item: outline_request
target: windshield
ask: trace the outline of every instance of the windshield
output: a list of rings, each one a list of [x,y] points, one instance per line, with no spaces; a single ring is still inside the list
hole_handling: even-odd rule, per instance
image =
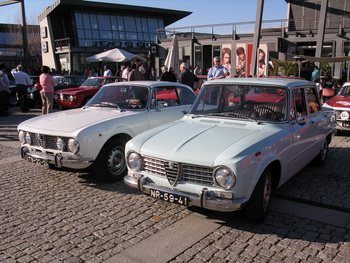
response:
[[[81,86],[87,87],[91,86],[89,87],[97,87],[101,85],[102,83],[103,85],[104,79],[102,78],[90,78],[86,80]]]
[[[86,107],[117,107],[121,109],[121,110],[126,109],[142,109],[146,108],[148,100],[149,94],[149,87],[143,87],[127,85],[117,85],[115,86],[103,86],[95,95],[86,105]]]
[[[350,96],[350,86],[343,86],[338,94],[340,96]]]
[[[191,109],[190,113],[195,115],[216,116],[228,118],[239,118],[269,121],[285,121],[286,117],[287,90],[277,87],[252,86],[244,85],[212,85],[208,86],[204,86],[202,91]]]

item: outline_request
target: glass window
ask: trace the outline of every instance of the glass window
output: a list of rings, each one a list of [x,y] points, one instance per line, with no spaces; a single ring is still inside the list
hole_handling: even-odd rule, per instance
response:
[[[118,26],[119,31],[124,31],[124,24],[123,17],[122,16],[118,16],[117,18]]]
[[[110,19],[111,19],[111,23],[112,29],[113,31],[118,30],[118,28],[117,17],[113,16],[111,16]]]
[[[179,97],[178,90],[173,87],[157,87],[156,90],[156,102],[152,101],[152,105],[155,105],[159,107],[171,107],[181,105]]]
[[[138,40],[140,41],[144,41],[144,34],[142,33],[138,33]]]
[[[77,30],[78,36],[79,39],[84,38],[85,38],[84,30],[80,29],[82,30],[78,29],[80,30]]]
[[[150,32],[149,37],[150,35],[150,41],[154,43],[156,42],[156,34],[151,34]]]
[[[157,19],[153,18],[148,18],[147,21],[148,19],[148,24],[149,32],[156,33],[156,31],[158,28],[158,23]]]
[[[92,29],[98,29],[97,17],[96,14],[90,14],[90,18],[91,26]]]
[[[92,33],[93,37],[95,40],[99,40],[100,38],[99,31],[97,30],[93,30]]]
[[[114,39],[112,37],[112,32],[110,31],[100,31],[100,35],[101,39],[106,40],[110,40]]]
[[[300,88],[298,88],[293,90],[293,95],[291,107],[291,114],[290,112],[291,119],[295,119],[301,116],[306,116],[307,114],[306,106],[305,102],[304,89]]]
[[[143,18],[141,19],[142,21],[142,32],[148,32],[149,31],[148,28],[147,18]]]
[[[308,103],[309,113],[311,114],[319,111],[321,107],[317,94],[316,88],[313,88],[309,87],[305,90],[307,90],[307,95]]]
[[[158,29],[164,28],[164,23],[162,19],[158,19]]]
[[[132,32],[136,32],[136,28],[135,19],[134,17],[126,16],[125,15],[124,19],[127,30]]]
[[[85,37],[88,38],[92,38],[92,35],[91,30],[86,30],[84,31],[85,33]]]
[[[83,28],[83,24],[82,15],[79,13],[75,13],[75,19],[77,28],[79,29]]]
[[[119,32],[119,36],[120,40],[126,40],[125,33],[123,32]]]
[[[137,40],[137,34],[135,33],[130,32],[126,32],[127,41],[128,40]]]
[[[141,18],[137,17],[135,19],[136,22],[137,32],[143,32],[142,22]]]
[[[110,21],[109,16],[105,15],[97,15],[98,21],[98,25],[100,30],[111,30],[111,25]]]
[[[89,29],[91,28],[90,17],[89,19],[89,14],[82,14],[83,23],[84,27],[84,29]]]

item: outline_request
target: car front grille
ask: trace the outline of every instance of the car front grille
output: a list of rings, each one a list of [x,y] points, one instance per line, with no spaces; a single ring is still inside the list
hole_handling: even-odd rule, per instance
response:
[[[57,136],[46,135],[34,133],[30,133],[29,132],[32,143],[30,144],[33,146],[37,146],[47,149],[57,150],[56,143]],[[64,141],[65,145],[63,151],[68,151],[68,149],[67,147],[69,138],[65,137],[59,137]]]
[[[213,173],[214,169],[210,167],[199,166],[190,164],[173,162],[147,156],[143,156],[144,164],[144,169],[147,173],[162,177],[167,179],[171,185],[174,185],[181,181],[186,182],[209,186],[214,186]]]

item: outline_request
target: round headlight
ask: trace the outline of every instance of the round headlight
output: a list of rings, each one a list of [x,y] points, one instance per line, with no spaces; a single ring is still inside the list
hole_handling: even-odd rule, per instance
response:
[[[30,99],[32,99],[33,101],[34,97],[34,93],[30,93],[29,97],[30,95]]]
[[[27,144],[31,144],[32,142],[31,138],[29,133],[28,132],[26,133],[24,139],[25,137],[25,141]]]
[[[19,136],[19,140],[23,145],[26,141],[25,140],[25,132],[21,130],[20,132],[19,130],[18,138]]]
[[[70,95],[69,98],[70,101],[74,101],[75,100],[75,96],[74,95]]]
[[[340,113],[340,117],[342,120],[346,120],[349,119],[349,113],[346,111],[344,111]]]
[[[236,177],[232,171],[229,168],[225,167],[219,167],[219,168],[215,170],[214,175],[215,183],[220,187],[227,190],[234,186],[236,181]]]
[[[54,100],[57,100],[59,97],[56,93],[54,96]]]
[[[62,101],[64,99],[64,95],[62,94],[63,93],[59,94],[59,96]]]
[[[75,154],[76,153],[79,151],[80,147],[79,143],[74,139],[72,138],[70,139],[69,139],[68,143],[68,147],[69,151]]]
[[[127,163],[130,169],[136,171],[140,171],[143,165],[143,161],[141,156],[138,153],[132,152],[128,154],[127,159]]]
[[[65,144],[62,138],[58,137],[57,139],[56,137],[56,146],[58,150],[63,151],[65,146]]]

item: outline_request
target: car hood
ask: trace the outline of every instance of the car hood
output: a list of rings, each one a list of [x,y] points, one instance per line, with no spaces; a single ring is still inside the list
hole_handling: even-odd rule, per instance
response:
[[[336,96],[329,100],[325,103],[332,107],[339,108],[350,108],[350,97],[338,96]]]
[[[116,109],[111,110],[111,108],[82,108],[70,110],[62,111],[41,116],[33,118],[21,123],[18,127],[18,129],[35,132],[45,133],[62,134],[68,134],[81,129],[85,127],[105,121],[119,118],[135,114],[136,112],[129,111],[125,111],[121,112]]]
[[[217,121],[207,122],[204,120],[186,121],[182,121],[164,126],[164,129],[156,128],[153,135],[146,138],[140,149],[141,154],[152,156],[159,158],[182,162],[186,162],[190,161],[203,165],[214,165],[217,158],[220,154],[224,153],[226,149],[234,147],[234,151],[230,151],[232,159],[232,152],[237,154],[244,149],[253,144],[257,139],[255,134],[266,126],[265,124],[258,124],[254,122],[250,123],[242,124],[244,122]],[[271,134],[265,135],[270,136]]]
[[[87,86],[89,87],[79,86],[81,87],[71,88],[64,89],[58,92],[59,93],[67,94],[72,95],[73,95],[80,92],[98,88],[100,87],[95,87]]]

